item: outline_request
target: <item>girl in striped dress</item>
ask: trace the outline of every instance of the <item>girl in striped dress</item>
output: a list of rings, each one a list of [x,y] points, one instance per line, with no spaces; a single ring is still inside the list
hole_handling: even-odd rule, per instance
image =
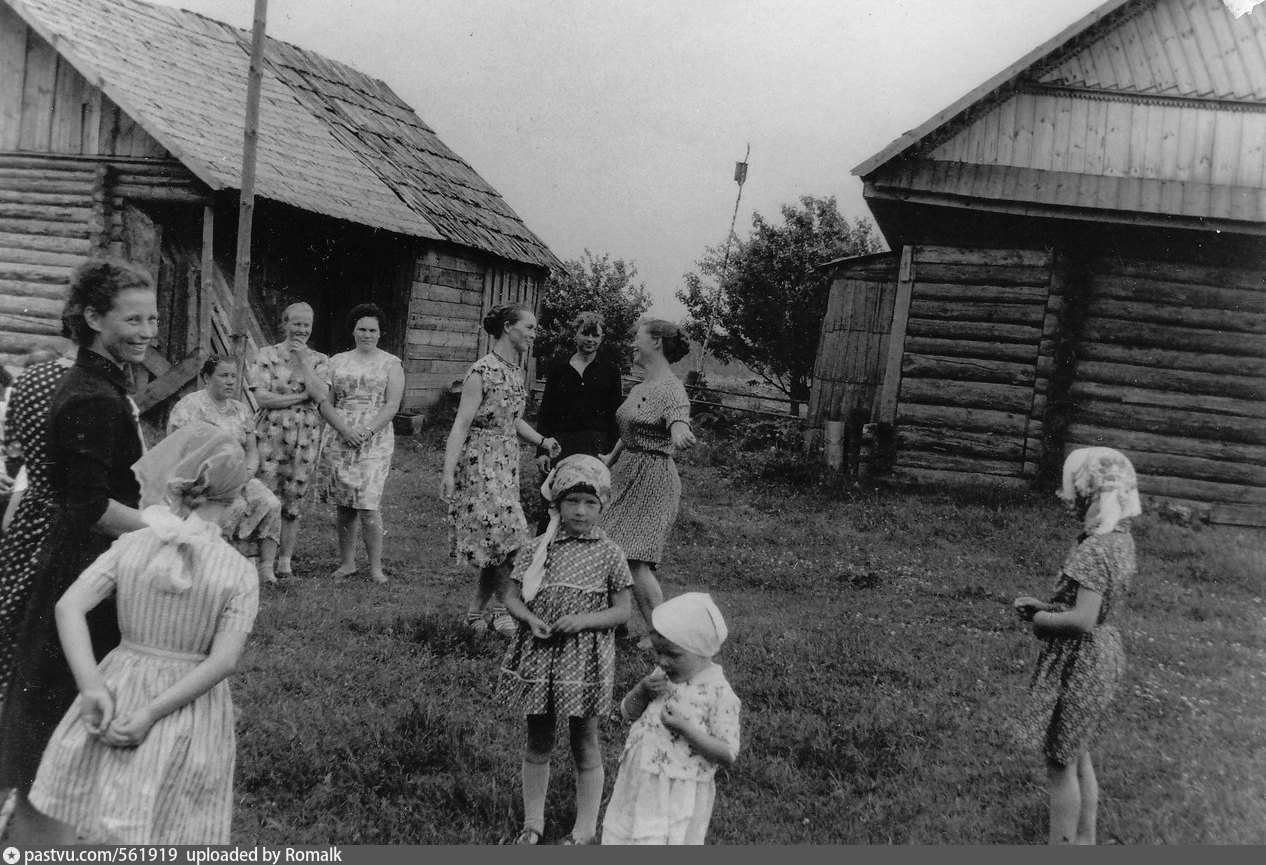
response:
[[[243,450],[230,434],[199,421],[173,433],[134,465],[144,504],[164,499],[167,505],[150,505],[141,513],[148,527],[122,536],[82,574],[56,604],[57,627],[79,694],[47,745],[29,796],[34,807],[76,830],[80,839],[95,843],[190,845],[229,843],[235,751],[234,713],[226,679],[240,657],[258,608],[258,577],[252,564],[221,538],[216,513],[233,502],[248,478]],[[87,612],[114,593],[123,640],[98,666],[93,656],[86,620]]]

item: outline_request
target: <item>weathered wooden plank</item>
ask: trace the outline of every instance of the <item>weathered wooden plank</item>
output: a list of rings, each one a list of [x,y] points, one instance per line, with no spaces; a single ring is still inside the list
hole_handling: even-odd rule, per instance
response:
[[[211,200],[210,193],[185,185],[131,184],[117,184],[111,187],[113,192],[124,199],[159,203],[201,205]]]
[[[1094,281],[1111,276],[1152,281],[1159,283],[1175,283],[1222,288],[1237,288],[1258,291],[1266,290],[1266,276],[1259,270],[1221,266],[1200,265],[1182,262],[1104,257],[1095,259],[1091,264]]]
[[[1217,502],[1237,504],[1266,505],[1266,488],[1149,474],[1140,471],[1138,481],[1139,491],[1146,495],[1156,495],[1207,502]]]
[[[1260,334],[1240,333],[1229,333],[1213,330],[1153,324],[1101,317],[1087,318],[1083,325],[1082,336],[1083,342],[1103,342],[1121,345],[1146,346],[1181,351],[1191,351],[1216,355],[1233,355],[1266,359],[1266,336]]]
[[[1236,311],[1251,313],[1266,313],[1266,278],[1260,288],[1229,288],[1135,277],[1096,275],[1093,284],[1093,296],[1096,301],[1102,299],[1146,305],[1164,305],[1185,308]]]
[[[0,294],[0,313],[22,315],[40,316],[60,319],[64,304],[63,300],[56,298],[48,298],[36,296],[10,296],[6,294]]]
[[[462,358],[429,358],[425,359],[406,359],[403,364],[406,375],[423,374],[430,373],[440,375],[446,375],[459,378],[464,376],[473,361]]]
[[[903,359],[902,376],[913,378],[930,378],[999,383],[1017,385],[1032,385],[1035,378],[1034,364],[1017,363],[983,359],[939,356],[916,353],[907,350]]]
[[[1266,334],[1266,313],[1255,313],[1239,310],[1184,307],[1134,301],[1120,301],[1094,298],[1086,306],[1089,315],[1105,318],[1191,328],[1259,334]]]
[[[883,360],[884,373],[875,404],[873,417],[877,422],[891,423],[895,420],[901,383],[901,365],[911,302],[914,277],[913,268],[913,249],[908,246],[902,249],[897,283],[886,356]]]
[[[964,284],[976,286],[992,285],[1003,286],[1047,286],[1049,279],[1049,267],[998,267],[937,263],[921,263],[918,268],[918,278],[921,283]]]
[[[28,264],[70,268],[74,267],[82,261],[84,256],[61,252],[52,252],[27,248],[7,247],[0,245],[0,260],[9,265],[24,265]]]
[[[463,329],[473,330],[479,326],[479,309],[477,305],[440,300],[416,299],[410,303],[409,318],[411,325],[416,320],[420,320],[423,326],[439,327],[427,320],[433,317],[439,320],[450,321],[464,321],[469,323]]]
[[[909,449],[898,449],[895,460],[896,465],[903,468],[914,468],[973,473],[978,474],[1018,477],[1022,469],[1022,463],[1018,461],[1002,460],[976,456],[965,456],[946,453],[931,453]]]
[[[1032,387],[978,382],[967,382],[939,379],[903,378],[900,394],[902,404],[916,403],[924,405],[941,405],[991,409],[1007,412],[1021,412],[1028,411],[1032,402]]]
[[[451,347],[455,348],[476,345],[476,334],[468,332],[453,332],[411,328],[406,335],[406,343],[410,346]]]
[[[1266,506],[1240,505],[1227,504],[1219,502],[1214,504],[1209,511],[1208,520],[1211,524],[1253,527],[1266,527]]]
[[[1019,461],[1023,455],[1023,441],[1015,436],[996,433],[950,430],[903,424],[898,426],[896,435],[899,449],[941,454],[951,454],[981,457],[1006,461]]]
[[[71,238],[28,233],[7,232],[0,228],[0,250],[24,250],[73,255],[81,258],[87,255],[91,248],[87,238]]]
[[[92,190],[81,187],[73,192],[59,192],[16,190],[0,185],[0,203],[10,203],[23,204],[29,206],[43,206],[89,208],[92,206]]]
[[[1148,366],[1107,363],[1083,359],[1078,362],[1077,375],[1079,380],[1107,385],[1120,385],[1189,394],[1232,397],[1239,399],[1266,401],[1266,377],[1187,371]]]
[[[20,314],[0,313],[0,331],[6,330],[17,333],[36,334],[61,334],[61,322],[60,317],[54,317]]]
[[[1070,393],[1075,398],[1132,406],[1137,405],[1200,411],[1218,415],[1229,415],[1241,418],[1266,418],[1266,402],[1252,399],[1246,400],[1201,394],[1178,393],[1167,389],[1147,389],[1079,380],[1072,385]]]
[[[957,338],[980,341],[995,341],[1001,343],[1019,343],[1028,345],[1035,354],[1041,335],[1041,326],[962,321],[945,321],[920,318],[910,315],[906,332],[911,336],[948,339]]]
[[[53,115],[51,127],[51,152],[80,155],[84,120],[84,102],[88,88],[87,82],[65,58],[59,58],[53,101]]]
[[[1014,286],[974,285],[959,283],[929,283],[921,280],[914,285],[913,297],[918,300],[974,301],[979,302],[1040,305],[1046,302],[1048,291],[1046,286]]]
[[[26,45],[26,68],[23,86],[21,126],[18,149],[43,153],[50,149],[51,141],[52,113],[58,55],[51,45],[38,35],[28,30],[28,37]]]
[[[1015,248],[988,248],[918,245],[914,249],[914,258],[921,282],[926,271],[925,266],[931,264],[973,265],[991,267],[1049,268],[1053,254],[1044,250],[1031,250]]]
[[[37,193],[92,196],[92,173],[81,173],[69,174],[61,172],[35,172],[23,169],[6,169],[0,166],[0,188],[7,193]]]
[[[11,264],[0,260],[0,280],[8,280],[22,282],[44,282],[62,285],[67,283],[70,270],[66,267],[32,264]]]
[[[1136,366],[1147,366],[1171,370],[1184,370],[1217,374],[1251,376],[1266,376],[1266,360],[1226,355],[1216,355],[1199,352],[1173,351],[1155,348],[1145,348],[1127,345],[1114,345],[1101,342],[1087,342],[1078,347],[1079,363],[1087,360]]]
[[[20,137],[22,98],[24,84],[26,44],[28,36],[25,22],[6,4],[0,4],[0,150],[14,150],[19,147]]]
[[[1219,460],[1234,464],[1266,466],[1266,446],[1199,438],[1125,430],[1114,427],[1078,423],[1070,426],[1066,436],[1069,445],[1114,447],[1128,454],[1143,452],[1194,457],[1209,460]]]
[[[468,289],[439,285],[431,283],[420,283],[414,282],[410,292],[411,303],[428,300],[432,300],[471,305],[478,309],[483,303],[482,287],[475,289]]]
[[[946,429],[973,430],[1006,434],[1023,435],[1027,424],[1027,419],[1023,413],[985,409],[967,408],[959,406],[925,405],[911,403],[900,405],[897,420],[899,424],[911,423],[926,426],[940,426]]]
[[[908,336],[905,343],[906,351],[918,354],[1006,361],[1032,364],[1037,353],[1037,345],[992,342],[975,340]]]
[[[1087,400],[1076,405],[1071,412],[1072,425],[1081,424],[1112,429],[1120,429],[1157,434],[1258,445],[1266,444],[1266,425],[1258,419],[1211,413],[1203,411],[1141,405],[1132,405],[1126,411],[1121,404],[1097,400]]]
[[[486,268],[482,263],[471,259],[438,252],[429,249],[420,260],[420,264],[435,267],[456,271],[460,271],[475,274],[482,276]]]
[[[0,295],[12,297],[31,297],[62,302],[67,294],[67,282],[60,283],[38,282],[27,282],[5,279],[0,279]]]
[[[1041,305],[1029,304],[979,303],[966,300],[941,301],[916,298],[911,303],[910,314],[912,318],[983,323],[1020,324],[1036,327],[1041,325],[1044,315],[1044,309]]]
[[[0,202],[0,221],[11,219],[28,219],[51,222],[69,222],[86,224],[91,216],[92,211],[90,207],[59,207],[17,202]]]

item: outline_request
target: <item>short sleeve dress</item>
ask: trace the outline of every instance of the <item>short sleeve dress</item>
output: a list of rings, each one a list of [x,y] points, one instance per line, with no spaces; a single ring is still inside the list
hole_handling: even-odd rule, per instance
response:
[[[55,503],[49,480],[46,431],[47,412],[54,390],[73,362],[64,357],[32,366],[22,372],[15,381],[9,405],[6,428],[6,445],[16,445],[29,481],[0,546],[0,698],[12,679],[15,648],[32,582],[36,574],[38,556],[51,525]]]
[[[1090,535],[1079,541],[1064,561],[1051,602],[1061,611],[1073,608],[1079,585],[1103,595],[1096,627],[1091,632],[1073,637],[1050,637],[1044,641],[1020,720],[1021,737],[1033,747],[1040,747],[1048,761],[1062,765],[1072,763],[1096,732],[1114,696],[1125,667],[1125,657],[1120,633],[1108,622],[1136,572],[1135,544],[1125,522],[1106,535]]]
[[[279,409],[259,409],[256,419],[260,465],[258,477],[281,500],[283,517],[294,519],[301,515],[301,504],[320,454],[322,421],[317,405],[310,400]],[[307,390],[302,375],[292,368],[285,343],[263,347],[257,354],[250,376],[250,388],[282,395],[303,393]],[[312,350],[312,364],[314,376],[329,384],[329,357]]]
[[[258,478],[251,478],[243,488],[241,496],[231,507],[224,510],[220,525],[226,538],[242,555],[258,555],[258,541],[265,539],[279,542],[281,519],[281,503],[277,496]],[[168,434],[193,422],[207,422],[229,433],[245,448],[248,435],[255,433],[255,418],[245,404],[238,400],[230,399],[224,412],[217,408],[205,390],[199,390],[182,397],[173,409],[168,421],[167,430]]]
[[[669,683],[668,689],[649,703],[631,727],[622,752],[618,774],[604,818],[602,834],[603,845],[660,844],[703,845],[715,801],[715,764],[696,752],[681,735],[669,730],[662,722],[663,707],[671,702],[675,715],[699,721],[707,732],[724,742],[734,758],[740,749],[740,700],[730,686],[720,665],[712,664],[682,683]]]
[[[520,626],[501,663],[501,699],[525,715],[544,714],[557,716],[602,717],[610,713],[614,679],[615,645],[614,630],[586,630],[570,635],[559,634],[544,640],[536,638],[528,627]],[[540,588],[527,608],[549,624],[566,615],[596,613],[611,607],[615,594],[633,583],[624,553],[596,527],[585,535],[574,537],[560,533],[550,545]],[[524,553],[518,557],[511,579],[520,584],[542,537],[525,544]]]
[[[223,679],[204,694],[156,722],[143,742],[134,749],[111,748],[89,735],[79,715],[79,697],[65,715],[44,752],[29,799],[41,811],[76,827],[95,843],[150,844],[229,844],[235,748],[234,712],[228,681]],[[178,593],[145,572],[162,543],[151,528],[125,534],[79,578],[98,599],[116,595],[122,643],[104,658],[99,668],[105,683],[115,695],[117,713],[135,711],[172,686],[206,658],[218,633],[251,631],[258,608],[259,586],[254,566],[219,538],[218,527],[206,522],[207,543],[197,545],[191,587]]]
[[[671,375],[655,382],[642,382],[634,386],[615,414],[625,449],[612,471],[613,500],[603,517],[602,525],[610,538],[622,548],[629,559],[644,561],[654,565],[660,562],[680,504],[681,482],[673,457],[675,450],[671,442],[670,427],[676,421],[690,422],[690,403],[684,387],[678,379]]]
[[[472,364],[466,376],[479,374],[482,382],[482,398],[461,451],[455,473],[455,490],[449,511],[450,534],[452,555],[460,555],[477,569],[499,564],[528,540],[526,521],[521,506],[519,492],[520,449],[515,424],[522,415],[527,402],[523,370],[491,353]]]
[[[394,449],[394,435],[391,423],[387,423],[363,446],[356,448],[345,441],[332,426],[325,429],[322,446],[322,470],[319,488],[321,500],[343,507],[374,511],[379,508]],[[368,357],[355,350],[334,355],[330,361],[330,385],[333,404],[352,427],[365,425],[384,408],[388,384],[393,370],[401,368],[400,359],[386,351],[377,351]]]

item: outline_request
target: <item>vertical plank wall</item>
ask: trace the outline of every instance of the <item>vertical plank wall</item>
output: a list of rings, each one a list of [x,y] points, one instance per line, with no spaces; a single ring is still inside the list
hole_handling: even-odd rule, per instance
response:
[[[971,249],[937,246],[915,246],[912,255],[912,293],[905,336],[897,412],[897,469],[968,472],[1019,479],[1024,476],[1035,396],[1039,352],[1047,322],[1047,304],[1051,286],[1053,253],[1019,249]]]
[[[808,449],[817,448],[825,421],[844,421],[852,409],[861,406],[869,418],[874,407],[876,392],[882,377],[892,321],[899,254],[889,253],[852,263],[843,263],[833,272],[827,308],[821,328],[806,424]]]
[[[1078,350],[1076,378],[1071,390],[1075,405],[1067,436],[1069,445],[1108,445],[1125,451],[1136,464],[1142,493],[1217,504],[1210,516],[1218,521],[1266,524],[1266,280],[1261,271],[1105,258],[1091,262],[1089,297]]]
[[[538,280],[524,274],[461,256],[429,251],[419,260],[411,290],[404,362],[406,388],[401,411],[407,413],[423,412],[440,402],[455,383],[459,385],[469,365],[489,350],[489,340],[482,328],[482,318],[488,310],[503,303],[519,302],[536,309]]]

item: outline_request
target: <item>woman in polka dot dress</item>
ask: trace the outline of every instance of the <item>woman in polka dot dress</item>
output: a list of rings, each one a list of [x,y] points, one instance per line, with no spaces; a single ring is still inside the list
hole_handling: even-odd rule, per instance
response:
[[[645,371],[644,380],[633,387],[615,417],[622,436],[610,453],[601,458],[612,469],[614,498],[602,521],[609,537],[625,551],[634,582],[634,598],[649,629],[651,611],[663,601],[663,594],[653,572],[661,558],[679,508],[682,484],[672,455],[678,450],[692,447],[696,440],[690,425],[690,402],[684,387],[672,372],[670,364],[686,356],[690,346],[678,327],[670,322],[655,319],[641,324],[635,334],[633,362]]]
[[[38,554],[48,533],[54,508],[54,498],[50,487],[45,424],[47,411],[54,391],[73,361],[73,354],[30,366],[19,375],[15,382],[8,412],[6,448],[15,444],[19,447],[28,485],[22,494],[0,548],[0,696],[6,693],[13,674],[14,652],[31,586],[36,574]]]
[[[597,458],[579,453],[561,460],[542,485],[542,494],[551,502],[549,526],[544,534],[528,543],[517,560],[505,598],[507,611],[522,623],[502,663],[501,692],[505,702],[515,706],[526,716],[527,738],[521,773],[525,823],[515,843],[536,845],[544,833],[544,810],[557,717],[567,716],[576,773],[576,816],[573,828],[563,844],[589,844],[595,839],[604,775],[598,732],[598,719],[611,713],[615,654],[614,628],[627,621],[631,608],[629,589],[632,582],[623,552],[596,525],[602,509],[610,497],[610,474]]]

